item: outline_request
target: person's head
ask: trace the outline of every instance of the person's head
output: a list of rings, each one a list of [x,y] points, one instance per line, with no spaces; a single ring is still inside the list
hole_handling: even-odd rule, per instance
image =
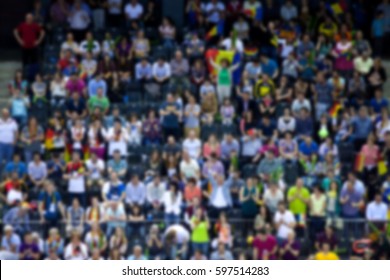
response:
[[[379,192],[375,194],[374,201],[378,204],[382,203],[382,194]]]
[[[187,185],[191,188],[195,188],[196,186],[196,179],[192,177],[190,177],[187,181]]]
[[[92,32],[87,32],[86,35],[86,40],[89,41],[93,41],[93,36]]]
[[[175,53],[175,59],[179,61],[182,60],[183,56],[183,54],[181,50],[177,50]]]
[[[35,163],[39,163],[41,160],[41,156],[39,152],[35,152],[33,155],[33,160]]]
[[[24,243],[28,244],[32,244],[33,241],[32,234],[31,232],[26,232],[24,235]]]
[[[331,248],[329,243],[325,242],[323,243],[322,243],[321,247],[321,251],[324,253],[328,253],[330,251],[330,247]]]
[[[131,180],[132,184],[134,185],[138,185],[139,181],[139,176],[137,174],[133,174]]]
[[[30,24],[34,22],[34,17],[32,13],[27,13],[25,17],[25,20],[27,24]]]
[[[142,247],[139,245],[137,245],[133,247],[133,255],[136,259],[137,257],[137,259],[142,257]]]
[[[5,225],[3,229],[4,235],[8,237],[12,235],[14,232],[13,226],[9,224],[8,224],[6,225]]]
[[[264,228],[260,228],[262,229],[258,230],[256,235],[260,240],[264,241],[267,237],[267,233],[265,229]]]
[[[301,178],[297,178],[296,183],[296,187],[298,188],[302,188],[304,186],[303,179]]]
[[[44,183],[44,187],[46,192],[50,194],[54,192],[55,188],[53,182],[49,180],[46,180]]]
[[[225,244],[223,242],[219,242],[218,245],[217,249],[219,254],[221,254],[221,255],[225,253]]]
[[[79,198],[74,198],[72,201],[72,207],[75,208],[79,208],[80,207],[80,203],[78,199]]]
[[[2,111],[2,119],[7,120],[10,116],[10,114],[9,109],[5,108],[3,108]]]
[[[361,108],[360,106],[359,112],[359,116],[362,118],[366,118],[368,115],[367,107],[363,106]]]
[[[286,206],[284,202],[282,201],[278,203],[278,211],[282,213],[284,213],[286,210]]]
[[[220,64],[222,68],[226,68],[229,67],[229,60],[225,59],[222,59],[220,62]]]

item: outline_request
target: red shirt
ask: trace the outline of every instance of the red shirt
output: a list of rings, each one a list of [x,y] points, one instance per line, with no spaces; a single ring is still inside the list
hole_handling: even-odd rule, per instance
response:
[[[18,25],[18,32],[21,38],[24,43],[23,48],[28,48],[26,49],[34,48],[34,42],[38,40],[40,33],[42,30],[40,26],[36,23],[33,23],[29,24],[25,22],[22,23]]]
[[[271,253],[277,245],[277,241],[276,240],[273,236],[269,235],[268,235],[265,240],[261,240],[260,238],[256,237],[254,238],[253,243],[253,247],[257,249],[258,253],[258,259],[262,260],[264,256],[265,253],[268,253],[268,259],[275,259],[275,255],[271,255]]]

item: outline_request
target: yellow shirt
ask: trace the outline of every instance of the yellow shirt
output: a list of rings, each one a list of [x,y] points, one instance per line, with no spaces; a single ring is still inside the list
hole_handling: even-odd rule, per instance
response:
[[[315,260],[339,260],[339,258],[337,254],[333,252],[329,252],[326,254],[325,254],[322,252],[318,252],[315,256]]]

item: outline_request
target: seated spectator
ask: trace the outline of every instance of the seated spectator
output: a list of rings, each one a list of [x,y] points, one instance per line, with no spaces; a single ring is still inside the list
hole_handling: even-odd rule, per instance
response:
[[[92,223],[90,231],[86,233],[84,240],[85,244],[87,247],[90,254],[93,254],[94,250],[98,250],[100,254],[104,253],[108,246],[106,237],[99,224],[100,223]]]
[[[61,50],[62,52],[66,51],[70,51],[73,55],[77,55],[79,52],[79,45],[75,40],[74,36],[72,32],[70,32],[66,34],[66,39],[61,45]]]
[[[343,188],[340,195],[341,211],[342,216],[345,218],[356,218],[360,216],[360,208],[362,207],[363,201],[363,194],[357,191],[354,187],[353,183],[349,181],[347,181],[346,189]]]
[[[104,214],[105,209],[100,203],[98,198],[95,196],[91,198],[91,202],[89,207],[86,209],[85,214],[85,221],[87,225],[86,226],[87,228],[91,226],[94,223],[102,224],[104,220],[104,218],[105,212]]]
[[[180,173],[181,177],[183,180],[187,180],[190,178],[195,178],[197,181],[200,177],[200,168],[198,163],[195,159],[191,158],[188,152],[183,151],[183,155],[182,159],[180,163]]]
[[[51,103],[52,107],[63,107],[65,104],[67,95],[66,88],[66,81],[61,72],[56,72],[55,76],[54,74],[54,78],[50,83]]]
[[[111,171],[109,176],[110,180],[104,184],[102,191],[102,195],[104,202],[108,202],[108,204],[111,202],[124,202],[124,201],[126,197],[126,188],[125,184],[121,181],[119,180],[118,173],[115,171]]]
[[[147,59],[148,58],[142,57],[135,67],[135,77],[137,81],[143,82],[145,83],[151,81],[152,77],[152,66]]]
[[[56,254],[54,255],[60,256],[63,254],[64,250],[64,239],[62,238],[61,237],[59,232],[57,228],[53,227],[54,228],[50,228],[49,232],[48,237],[45,242],[45,254],[49,256],[54,253]]]
[[[126,223],[127,219],[123,204],[119,202],[111,202],[107,207],[105,214],[106,230],[106,234],[107,238],[110,238],[112,233],[116,228],[120,227],[124,232],[126,228]]]
[[[19,126],[24,126],[27,122],[28,114],[28,110],[30,106],[30,102],[28,98],[28,97],[21,95],[20,90],[18,89],[14,89],[13,92],[12,97],[9,102],[10,106],[11,117],[16,121]]]
[[[66,230],[69,236],[73,231],[83,232],[84,226],[85,217],[85,213],[84,209],[80,206],[80,201],[76,198],[75,197],[72,201],[72,205],[68,207],[67,212],[67,223]]]
[[[3,173],[7,178],[10,178],[12,173],[16,172],[18,176],[18,178],[24,179],[25,178],[27,174],[27,170],[26,165],[23,160],[22,162],[20,154],[16,153],[13,156],[13,157],[12,161],[6,163]]]
[[[142,124],[138,117],[135,113],[132,113],[129,118],[129,120],[126,124],[126,129],[128,130],[129,140],[128,144],[137,146],[141,144],[142,140]]]
[[[108,154],[109,156],[113,156],[116,150],[119,152],[120,156],[126,156],[127,154],[127,144],[129,137],[129,136],[125,127],[123,127],[120,119],[115,119],[114,122],[114,126],[108,129],[106,136],[106,137],[108,144]]]
[[[33,156],[32,161],[29,162],[28,167],[28,175],[29,181],[33,188],[36,190],[40,189],[43,185],[47,177],[47,166],[45,162],[41,160],[41,155],[38,153],[34,153]]]
[[[37,119],[33,117],[31,117],[28,122],[27,126],[26,126],[22,129],[20,139],[21,141],[24,145],[24,158],[26,162],[31,162],[33,157],[33,154],[38,153],[40,154],[42,150],[42,143],[44,139],[44,132],[42,126],[39,125]]]
[[[181,111],[180,106],[175,102],[174,97],[172,94],[168,94],[165,102],[163,102],[160,108],[159,114],[162,119],[162,126],[165,140],[166,139],[170,136],[174,136],[176,140],[177,139],[179,138],[180,134],[178,130],[179,130],[179,120],[181,117],[182,112]]]
[[[253,178],[249,177],[246,181],[246,184],[241,188],[239,196],[241,207],[242,217],[245,219],[250,221],[254,219],[258,212],[258,206],[260,202],[260,199],[259,190],[255,184],[255,182]],[[248,227],[248,224],[246,224],[246,227]]]
[[[185,197],[183,197],[185,201],[187,206],[190,206],[195,198],[200,201],[202,200],[202,192],[201,188],[197,185],[197,181],[193,178],[189,178],[187,181],[187,183],[184,189],[183,196]]]
[[[132,253],[128,258],[128,260],[147,260],[147,258],[143,255],[142,251],[142,247],[139,245],[137,245],[133,247],[133,249]]]
[[[301,247],[299,241],[295,238],[295,234],[296,233],[292,232],[288,235],[287,241],[283,244],[280,246],[279,250],[280,258],[283,260],[298,260],[300,253],[300,251]]]
[[[141,211],[141,206],[134,204],[134,205],[130,207],[130,212],[128,216],[128,221],[129,221],[127,229],[127,233],[130,238],[136,238],[134,237],[140,238],[144,238],[145,234],[146,235],[144,221],[145,223],[145,217],[142,210]]]
[[[323,243],[320,250],[315,254],[314,259],[317,260],[339,260],[339,256],[333,251],[330,250],[330,247],[328,243]]]
[[[170,63],[170,66],[172,75],[170,81],[171,86],[182,89],[188,89],[189,87],[189,81],[188,76],[190,68],[189,64],[187,59],[183,57],[183,53],[180,51],[176,51],[173,58]]]
[[[176,28],[173,23],[169,18],[165,17],[164,17],[161,24],[158,29],[160,36],[162,40],[162,45],[167,49],[171,49],[175,46],[176,32]]]
[[[156,114],[154,110],[150,110],[152,111],[149,111],[148,117],[142,124],[142,132],[144,144],[158,144],[160,143],[162,138],[161,131],[161,125],[159,121],[156,117]]]
[[[109,241],[109,249],[112,251],[117,250],[120,255],[120,256],[124,256],[125,252],[126,253],[128,246],[128,241],[126,235],[125,235],[123,230],[121,227],[117,227],[115,230],[114,234],[111,237]]]
[[[165,185],[158,174],[156,174],[151,182],[146,185],[146,199],[149,206],[150,207],[155,211],[159,211],[161,208],[163,204],[164,195],[165,191]]]
[[[19,259],[22,260],[38,260],[40,256],[39,249],[37,245],[33,243],[32,236],[31,232],[26,232],[23,237],[23,241],[20,246],[19,253]]]
[[[380,224],[380,228],[384,227],[383,226],[383,222],[387,220],[388,207],[385,202],[382,201],[382,195],[378,192],[375,196],[374,200],[370,202],[367,206],[365,215],[367,220]]]
[[[134,176],[133,174],[131,180],[126,186],[126,191],[125,189],[126,196],[125,200],[127,205],[130,207],[134,206],[132,205],[137,205],[143,207],[146,201],[146,189],[144,183],[140,180],[138,175],[134,174]]]
[[[130,25],[132,22],[136,22],[142,18],[144,12],[144,8],[143,7],[138,1],[139,0],[131,0],[129,3],[124,6],[124,11],[126,19]]]
[[[92,152],[90,159],[87,160],[85,164],[87,169],[87,173],[88,177],[87,182],[87,186],[91,187],[96,186],[100,188],[103,184],[103,175],[105,168],[105,164],[103,160],[98,158],[96,154]]]
[[[287,240],[288,236],[291,232],[294,232],[294,229],[296,225],[296,220],[292,212],[286,209],[284,202],[280,202],[278,205],[278,209],[274,216],[273,220],[277,231],[276,237],[278,241],[278,244],[280,244],[284,241]]]
[[[275,154],[271,151],[269,151],[265,153],[265,157],[261,160],[257,168],[257,174],[264,180],[268,181],[272,180],[272,178],[282,172],[282,163],[280,159],[280,158],[275,157]]]
[[[135,58],[138,59],[146,58],[148,55],[150,51],[150,44],[148,39],[144,37],[146,36],[145,35],[144,31],[140,30],[137,33],[137,35],[133,42],[133,53]]]
[[[153,64],[152,69],[152,75],[155,82],[162,85],[167,83],[171,76],[171,66],[161,57]]]
[[[186,49],[186,55],[191,58],[198,58],[203,55],[203,54],[205,50],[205,45],[203,41],[203,40],[200,39],[198,34],[196,32],[193,32],[190,34],[190,38],[184,42]]]
[[[277,242],[275,237],[271,235],[267,234],[267,232],[263,229],[258,231],[257,231],[256,235],[253,240],[252,247],[253,245],[253,259],[256,260],[269,260],[276,259],[277,254],[278,250]]]
[[[82,40],[79,46],[79,52],[83,57],[87,55],[87,53],[91,53],[92,55],[92,57],[96,57],[100,54],[101,50],[100,45],[98,41],[94,39],[93,35],[91,32],[87,32],[83,41]]]
[[[330,250],[335,252],[339,250],[338,249],[339,242],[334,229],[332,226],[326,226],[324,232],[321,233],[317,235],[315,243],[315,247],[317,251],[320,251],[324,243],[327,243],[330,249]]]
[[[218,249],[211,253],[210,260],[233,260],[233,256],[231,252],[227,249],[224,243],[219,243],[217,248]]]
[[[169,185],[169,189],[165,191],[165,193],[163,199],[164,209],[165,213],[165,217],[164,218],[166,226],[172,225],[178,223],[181,212],[182,198],[182,194],[178,189],[177,185],[173,184],[175,183],[170,183]]]
[[[70,243],[65,247],[64,256],[65,260],[84,260],[88,259],[88,249],[86,245],[86,244],[81,241],[81,233],[77,231],[73,231],[71,237]]]
[[[19,202],[13,207],[4,213],[3,219],[3,223],[7,225],[11,225],[18,234],[22,235],[27,232],[30,231],[30,226],[29,209],[28,207],[29,205],[25,203]]]

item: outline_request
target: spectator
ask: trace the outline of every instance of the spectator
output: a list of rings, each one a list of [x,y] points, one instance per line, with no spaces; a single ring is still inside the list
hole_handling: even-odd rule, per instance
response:
[[[225,244],[221,243],[219,243],[217,248],[218,249],[211,253],[211,255],[210,259],[213,260],[233,260],[233,256],[231,252],[227,249],[226,250]]]
[[[66,260],[86,260],[88,257],[88,250],[86,244],[81,241],[80,237],[80,233],[76,231],[75,230],[72,234],[70,243],[65,247],[64,256]]]
[[[321,248],[317,254],[316,252],[314,259],[317,260],[339,260],[339,256],[335,253],[332,251],[330,251],[330,247],[328,243],[323,243],[321,247]]]
[[[83,9],[81,1],[76,1],[68,16],[68,21],[71,29],[76,41],[79,42],[83,39],[88,28],[91,22],[91,19],[89,14]]]
[[[0,119],[0,132],[2,136],[0,142],[0,163],[4,162],[5,163],[9,162],[12,158],[14,153],[14,148],[17,141],[18,135],[18,125],[10,116],[9,109],[2,109],[2,115]]]
[[[275,226],[277,230],[277,235],[276,235],[278,242],[278,244],[280,244],[287,239],[289,234],[294,231],[295,226],[296,224],[296,220],[292,212],[286,209],[284,202],[280,202],[278,205],[278,210],[275,214],[274,219]]]
[[[146,189],[144,183],[140,180],[138,175],[134,174],[134,176],[133,174],[131,180],[126,186],[126,191],[125,189],[126,195],[126,202],[130,208],[135,205],[142,207],[143,207],[146,201]]]
[[[276,238],[271,235],[268,235],[265,230],[259,230],[256,234],[255,238],[254,238],[252,246],[253,246],[253,259],[256,260],[269,260],[276,259],[276,256],[278,249]]]
[[[34,22],[34,15],[30,13],[25,16],[25,22],[19,24],[17,28],[14,29],[14,35],[17,41],[22,49],[22,62],[24,66],[37,63],[39,58],[38,50],[39,46],[42,42],[45,36],[45,32],[40,25]]]

